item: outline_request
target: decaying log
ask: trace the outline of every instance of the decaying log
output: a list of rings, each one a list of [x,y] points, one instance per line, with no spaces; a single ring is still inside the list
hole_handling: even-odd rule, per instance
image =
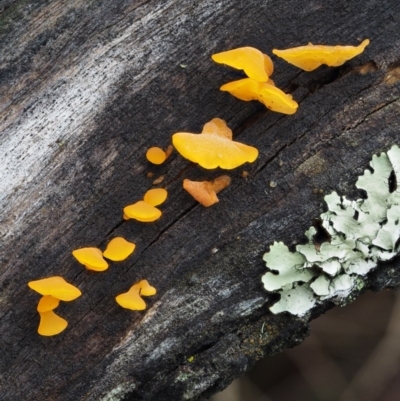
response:
[[[400,143],[399,126],[400,4],[397,0],[357,2],[344,0],[286,1],[170,0],[162,1],[4,0],[0,1],[0,143],[1,167],[0,194],[0,275],[0,347],[0,400],[153,400],[198,400],[206,398],[249,369],[258,358],[300,343],[308,333],[308,321],[332,306],[329,302],[315,309],[307,319],[269,313],[268,308],[276,298],[262,289],[260,275],[266,270],[261,256],[275,240],[294,245],[304,240],[303,233],[324,208],[323,194],[334,190],[353,198],[363,195],[353,186],[373,155]],[[254,102],[242,102],[218,90],[220,85],[241,76],[238,72],[212,63],[210,54],[248,44],[266,52],[310,42],[329,44],[357,44],[366,37],[372,42],[362,55],[338,68],[323,68],[307,74],[277,59],[274,81],[301,104],[295,116],[276,115]],[[203,124],[214,117],[224,118],[233,129],[234,137],[261,150],[257,162],[231,172],[232,184],[220,194],[220,203],[209,208],[201,207],[182,190],[183,178],[209,180],[222,173],[202,170],[173,153],[166,164],[154,168],[145,159],[145,150],[151,146],[167,147],[172,133],[179,131],[199,132]],[[60,335],[48,338],[37,335],[37,294],[27,288],[28,281],[53,275],[63,276],[82,290],[84,296],[59,308],[59,314],[69,320],[69,327]],[[102,273],[89,273],[72,258],[71,250],[85,246],[101,247],[118,234],[138,244],[134,256]],[[122,220],[122,207],[141,198],[154,179],[166,175],[161,185],[170,191],[161,219],[151,225]],[[113,299],[143,277],[159,290],[155,297],[147,298],[148,310],[139,313],[121,309]],[[369,276],[370,289],[397,288],[400,282],[398,260],[380,266]]]

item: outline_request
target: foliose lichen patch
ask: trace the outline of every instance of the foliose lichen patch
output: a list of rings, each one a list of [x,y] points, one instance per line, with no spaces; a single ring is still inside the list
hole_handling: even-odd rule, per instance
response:
[[[339,304],[353,292],[362,288],[364,284],[363,277],[381,261],[390,260],[400,252],[400,189],[397,184],[400,180],[400,148],[395,144],[388,152],[373,156],[370,166],[358,180],[356,184],[357,188],[365,190],[367,195],[365,199],[350,200],[333,192],[324,198],[328,208],[327,212],[321,214],[322,227],[326,230],[328,240],[319,245],[314,239],[318,230],[313,226],[306,233],[309,242],[304,245],[296,245],[296,252],[291,252],[283,242],[275,242],[263,258],[269,271],[262,276],[262,281],[266,290],[280,293],[281,297],[270,309],[273,313],[288,312],[302,317],[313,307],[323,301],[329,299]]]

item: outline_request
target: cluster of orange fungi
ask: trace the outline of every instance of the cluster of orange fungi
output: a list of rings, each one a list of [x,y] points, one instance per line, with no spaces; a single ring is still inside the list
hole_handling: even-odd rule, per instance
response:
[[[276,86],[270,78],[274,70],[273,62],[269,56],[254,48],[250,47],[244,47],[215,54],[211,57],[215,62],[229,66],[243,71],[249,77],[234,81],[221,86],[220,90],[229,92],[234,96],[245,101],[257,100],[264,104],[267,108],[273,111],[285,114],[293,114],[297,111],[298,105],[293,99],[290,94],[286,94]],[[311,71],[317,68],[323,64],[330,66],[339,66],[354,57],[362,53],[369,42],[368,38],[358,46],[328,46],[308,44],[309,45],[283,50],[273,49],[273,54],[306,71]]]
[[[143,222],[152,222],[160,218],[162,213],[157,207],[166,201],[168,194],[166,190],[162,188],[149,189],[144,196],[143,200],[137,202],[131,205],[124,207],[123,212],[123,218],[126,220],[130,219],[134,219]]]
[[[65,281],[61,276],[54,276],[47,278],[29,282],[28,286],[35,291],[42,295],[37,307],[40,317],[40,323],[38,329],[38,334],[45,336],[52,336],[61,333],[67,327],[68,322],[53,312],[58,306],[60,301],[71,301],[77,298],[81,295],[81,291],[79,289]]]
[[[271,78],[274,68],[271,58],[255,48],[243,47],[211,55],[214,61],[243,71],[248,77],[222,85],[220,90],[229,92],[234,96],[245,101],[258,100],[270,110],[285,114],[294,114],[299,106],[292,96],[277,88]],[[181,132],[175,133],[172,137],[172,144],[182,156],[206,169],[220,168],[230,170],[257,159],[258,149],[232,140],[232,131],[223,119],[215,118],[204,125],[201,134]],[[27,283],[29,287],[42,295],[37,308],[40,315],[39,335],[50,336],[61,333],[69,323],[52,311],[63,301],[72,301],[81,295],[80,290],[67,282],[61,277],[55,276]],[[273,54],[306,71],[311,71],[324,64],[331,66],[339,66],[363,52],[370,40],[366,39],[358,46],[337,46],[309,45],[283,50],[272,50]],[[109,266],[105,258],[112,261],[123,261],[135,251],[135,244],[117,236],[109,242],[103,253],[99,248],[90,247],[73,250],[72,255],[90,271],[105,271]],[[157,207],[167,200],[167,191],[161,187],[148,190],[142,200],[123,208],[123,216],[125,220],[132,219],[142,222],[152,222],[160,218],[163,213]],[[218,202],[217,194],[231,183],[231,178],[225,174],[211,181],[192,181],[188,179],[183,179],[183,188],[204,206],[208,207]],[[116,296],[116,301],[121,307],[132,310],[143,310],[147,307],[142,297],[156,295],[156,289],[149,284],[147,280],[139,280],[125,293]],[[149,148],[146,154],[147,160],[156,165],[164,163],[173,151],[171,144],[165,151],[158,147]]]

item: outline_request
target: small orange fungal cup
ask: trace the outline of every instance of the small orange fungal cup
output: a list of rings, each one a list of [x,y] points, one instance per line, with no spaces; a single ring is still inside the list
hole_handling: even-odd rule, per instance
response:
[[[40,321],[38,329],[38,333],[43,336],[53,336],[59,334],[67,328],[68,322],[53,311],[58,307],[60,300],[67,301],[72,301],[81,295],[80,289],[68,283],[60,276],[54,276],[43,279],[28,282],[30,288],[42,295],[37,306],[37,310],[40,316]]]
[[[170,144],[165,151],[162,149],[158,147],[152,147],[147,150],[146,155],[147,160],[153,164],[158,165],[159,165],[165,162],[171,154],[173,150],[173,148]]]
[[[172,137],[173,144],[179,153],[187,159],[198,164],[205,169],[213,169],[219,167],[223,169],[233,169],[247,162],[254,162],[258,156],[258,149],[232,140],[232,136],[231,131],[223,120],[217,118],[204,125],[202,134],[195,134],[183,132],[175,133]]]
[[[232,95],[242,100],[247,101],[256,100],[261,102],[270,110],[284,114],[293,114],[298,110],[298,105],[296,101],[294,101],[291,95],[285,93],[274,85],[268,83],[260,83],[249,78],[245,78],[240,80],[230,82],[221,86],[220,90],[229,92]]]
[[[127,292],[119,295],[115,298],[117,303],[123,308],[132,310],[139,311],[146,309],[146,304],[140,296],[152,296],[156,294],[156,289],[149,284],[147,280],[141,280],[133,285]]]
[[[103,255],[106,258],[113,261],[122,261],[129,257],[134,251],[136,246],[135,244],[126,240],[122,237],[115,237],[108,243]]]
[[[183,188],[195,199],[204,206],[207,207],[211,206],[219,201],[217,195],[220,191],[228,186],[231,182],[231,178],[226,175],[218,177],[213,181],[192,181],[188,179],[184,179],[183,184]]]
[[[298,67],[306,71],[311,71],[317,68],[323,64],[334,67],[343,65],[347,61],[355,57],[363,52],[370,42],[369,39],[365,39],[359,46],[330,46],[309,44],[305,46],[301,46],[283,50],[274,49],[273,54]]]
[[[158,165],[163,164],[166,159],[166,154],[161,148],[157,147],[152,147],[147,150],[146,155],[147,160],[152,163]]]
[[[75,258],[89,270],[96,271],[103,271],[107,270],[109,266],[107,262],[104,260],[102,252],[100,249],[93,247],[88,247],[86,248],[81,248],[73,251],[72,253]]]
[[[134,204],[124,207],[123,211],[124,215],[128,217],[129,219],[133,219],[137,220],[141,222],[152,222],[157,220],[161,217],[162,213],[159,209],[144,201],[139,201]]]
[[[237,69],[243,70],[248,77],[260,82],[267,82],[272,74],[274,68],[273,63],[269,56],[265,55],[259,50],[252,47],[242,47],[211,55],[212,59],[217,63],[224,64]]]

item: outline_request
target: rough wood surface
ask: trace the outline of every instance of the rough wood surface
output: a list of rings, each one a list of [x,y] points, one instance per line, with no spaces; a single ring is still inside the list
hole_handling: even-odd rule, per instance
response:
[[[196,400],[206,398],[249,369],[258,358],[301,342],[308,332],[307,320],[270,314],[267,307],[273,299],[262,289],[260,278],[265,269],[261,257],[275,239],[294,244],[303,240],[303,234],[324,207],[323,196],[312,192],[314,188],[360,197],[353,184],[374,153],[385,151],[400,140],[399,129],[400,3],[396,0],[379,1],[317,0],[192,1],[74,0],[0,0],[0,145],[1,167],[0,194],[0,306],[0,400],[153,400]],[[248,44],[264,51],[309,43],[352,44],[369,37],[372,43],[361,56],[338,69],[323,68],[307,74],[276,59],[275,83],[293,94],[300,104],[298,113],[290,117],[271,113],[255,102],[243,103],[218,90],[220,85],[239,76],[237,72],[211,63],[211,53]],[[145,148],[168,145],[174,131],[199,132],[203,124],[214,117],[225,118],[239,140],[259,148],[260,158],[253,164],[232,172],[233,184],[220,195],[220,203],[207,209],[196,204],[181,188],[183,178],[210,179],[221,173],[201,170],[174,153],[166,164],[156,168],[145,162]],[[62,305],[59,313],[71,323],[64,333],[51,339],[37,336],[36,294],[28,289],[27,281],[60,274],[83,290],[82,298]],[[137,243],[134,256],[102,273],[89,273],[72,258],[71,250],[85,246],[101,246],[118,234]],[[163,174],[170,195],[160,221],[149,225],[122,221],[122,207],[137,200],[152,186],[152,180]],[[113,299],[140,278],[146,278],[159,290],[144,313],[120,309]],[[369,287],[377,290],[399,286],[398,261],[379,266],[371,275]],[[332,305],[328,303],[313,312],[312,319]],[[145,177],[149,170],[155,174],[153,179]],[[243,169],[250,173],[246,179],[241,176]]]

